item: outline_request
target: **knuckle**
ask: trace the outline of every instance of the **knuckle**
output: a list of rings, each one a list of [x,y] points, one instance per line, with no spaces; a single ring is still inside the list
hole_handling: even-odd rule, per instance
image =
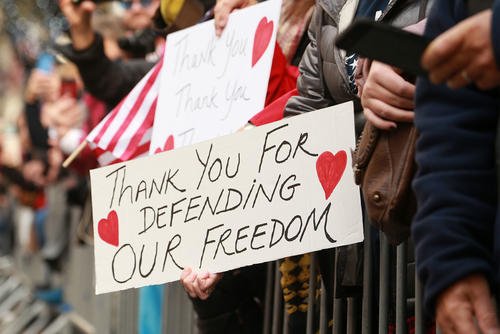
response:
[[[389,112],[388,110],[384,108],[379,108],[381,109],[377,109],[373,110],[375,114],[382,118],[387,118],[389,115],[390,117]]]
[[[399,96],[405,96],[409,94],[409,88],[404,85],[398,85],[395,90],[396,95]]]

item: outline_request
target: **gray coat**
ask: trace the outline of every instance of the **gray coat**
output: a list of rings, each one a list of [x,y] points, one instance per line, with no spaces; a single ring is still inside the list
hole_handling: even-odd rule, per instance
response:
[[[311,21],[309,28],[310,43],[305,52],[299,66],[300,75],[297,83],[297,87],[300,95],[291,98],[286,107],[285,114],[292,115],[312,111],[348,101],[354,100],[356,112],[356,128],[360,129],[364,121],[358,96],[350,90],[345,63],[345,53],[333,45],[338,32],[344,30],[352,21],[356,11],[358,0],[318,0]],[[421,0],[391,0],[379,19],[400,27],[411,25],[418,21]]]

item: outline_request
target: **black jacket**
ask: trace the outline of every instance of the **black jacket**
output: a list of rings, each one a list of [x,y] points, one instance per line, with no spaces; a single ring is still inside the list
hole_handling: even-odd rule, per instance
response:
[[[154,63],[141,59],[135,59],[124,61],[113,61],[106,57],[104,52],[103,39],[99,34],[96,34],[93,44],[84,50],[76,50],[70,45],[60,46],[59,49],[70,61],[74,62],[78,68],[86,89],[93,96],[106,103],[109,110],[117,105],[121,99],[125,97],[147,72],[154,66]]]

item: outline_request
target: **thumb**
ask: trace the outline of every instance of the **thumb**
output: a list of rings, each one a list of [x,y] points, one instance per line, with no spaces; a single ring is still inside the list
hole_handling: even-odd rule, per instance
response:
[[[422,66],[428,70],[432,69],[439,65],[443,62],[448,60],[451,56],[459,50],[465,37],[468,26],[465,21],[464,23],[458,25],[445,32],[429,44],[422,57]]]

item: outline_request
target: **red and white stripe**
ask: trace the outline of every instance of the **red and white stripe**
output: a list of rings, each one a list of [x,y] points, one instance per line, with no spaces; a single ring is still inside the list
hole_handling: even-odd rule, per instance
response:
[[[160,60],[132,90],[88,135],[86,139],[96,154],[100,165],[108,165],[117,162],[126,161],[138,157],[148,155],[150,142],[158,96],[160,79],[160,73],[163,62],[163,56]]]

